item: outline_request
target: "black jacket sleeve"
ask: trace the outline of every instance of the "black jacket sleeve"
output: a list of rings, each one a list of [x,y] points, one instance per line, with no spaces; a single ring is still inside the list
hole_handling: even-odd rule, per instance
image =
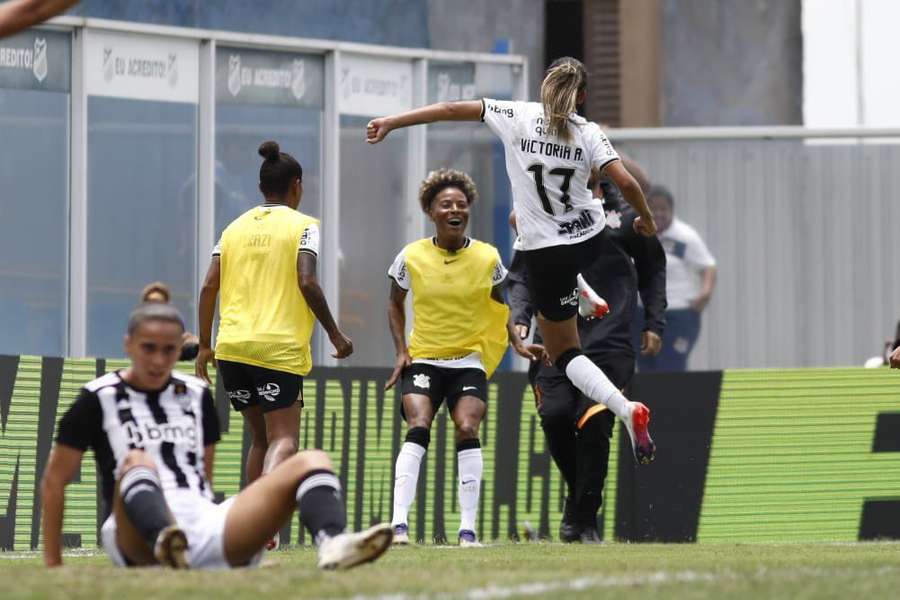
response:
[[[665,311],[667,307],[666,286],[666,255],[656,235],[648,237],[635,233],[628,251],[633,258],[638,277],[638,289],[645,312],[645,329],[662,336],[666,325]]]
[[[507,298],[511,313],[513,323],[527,325],[530,329],[533,313],[533,307],[528,289],[526,271],[523,257],[520,252],[516,252],[513,257],[507,277]]]
[[[182,346],[181,353],[179,357],[179,361],[188,361],[196,359],[199,352],[199,343],[187,343]]]

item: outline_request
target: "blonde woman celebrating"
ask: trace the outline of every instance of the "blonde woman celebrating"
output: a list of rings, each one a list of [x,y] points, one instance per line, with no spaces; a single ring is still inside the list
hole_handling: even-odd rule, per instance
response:
[[[367,128],[367,142],[377,144],[394,129],[439,121],[483,121],[504,144],[507,170],[513,193],[518,235],[515,248],[522,253],[544,343],[552,361],[592,401],[606,405],[623,423],[629,434],[637,463],[646,464],[654,459],[655,447],[648,430],[650,411],[643,403],[628,401],[604,373],[582,353],[576,322],[576,312],[586,317],[601,316],[609,309],[579,275],[603,249],[605,218],[601,200],[594,198],[587,183],[602,174],[610,178],[638,214],[633,228],[644,236],[654,236],[656,227],[639,184],[628,172],[600,126],[581,118],[575,111],[587,98],[587,73],[580,61],[566,56],[552,62],[541,85],[541,103],[492,100],[445,102],[370,121]]]

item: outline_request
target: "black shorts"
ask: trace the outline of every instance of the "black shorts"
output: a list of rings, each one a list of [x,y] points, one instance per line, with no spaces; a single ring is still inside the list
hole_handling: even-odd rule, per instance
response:
[[[576,277],[580,272],[587,269],[598,257],[607,251],[607,245],[611,243],[605,230],[601,231],[588,239],[577,244],[553,246],[534,250],[521,251],[527,271],[527,281],[530,295],[537,314],[551,321],[564,321],[576,315],[578,302]]]
[[[435,413],[446,398],[448,409],[452,412],[458,399],[463,396],[473,396],[487,402],[487,383],[485,371],[475,368],[450,368],[438,367],[428,364],[414,363],[404,370],[402,376],[401,391],[402,395],[415,394],[429,396]],[[401,401],[401,416],[406,420]]]
[[[231,361],[217,360],[217,371],[222,380],[227,397],[235,410],[239,412],[253,406],[261,406],[263,413],[292,406],[297,400],[303,408],[302,387],[303,377],[299,375]]]
[[[580,392],[563,373],[555,367],[541,364],[539,368],[529,371],[529,378],[535,393],[535,400],[538,412],[542,420],[570,420],[574,423],[578,422],[587,410],[594,406],[595,402]],[[634,357],[616,354],[592,359],[598,367],[602,369],[613,384],[620,389],[626,389],[633,378],[634,370]],[[611,411],[607,410],[604,418],[608,419],[611,425],[615,418]]]

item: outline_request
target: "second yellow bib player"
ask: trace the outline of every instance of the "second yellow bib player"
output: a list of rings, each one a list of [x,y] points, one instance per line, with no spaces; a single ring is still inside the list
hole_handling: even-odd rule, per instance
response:
[[[421,461],[430,442],[430,427],[436,413],[445,398],[454,424],[458,463],[461,522],[458,534],[460,545],[477,545],[476,518],[483,464],[478,428],[486,413],[487,383],[511,343],[518,354],[535,361],[544,351],[540,346],[526,347],[513,330],[501,291],[507,272],[495,247],[465,236],[470,208],[478,196],[475,184],[465,172],[443,169],[430,173],[421,186],[419,198],[423,210],[434,223],[436,235],[410,243],[402,249],[388,271],[391,282],[389,321],[397,356],[394,371],[386,385],[388,389],[401,379],[402,414],[409,428],[397,458],[392,522],[396,543],[408,543],[408,512],[414,498]],[[405,334],[405,297],[412,291],[414,326],[407,346]]]

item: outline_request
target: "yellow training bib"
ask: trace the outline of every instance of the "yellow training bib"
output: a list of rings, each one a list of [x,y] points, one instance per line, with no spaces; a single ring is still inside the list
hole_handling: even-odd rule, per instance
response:
[[[500,260],[498,251],[491,245],[475,240],[466,247],[454,252],[441,249],[429,237],[407,245],[403,252],[411,283],[414,325],[410,335],[409,351],[412,358],[448,359],[476,352],[480,353],[488,377],[490,377],[502,359],[508,344],[507,326],[509,308],[491,298],[493,272]]]
[[[217,358],[303,375],[308,374],[312,366],[310,343],[315,319],[298,286],[297,257],[301,237],[308,226],[319,223],[316,219],[285,206],[258,206],[244,213],[227,227],[221,236],[219,323],[215,350]]]

